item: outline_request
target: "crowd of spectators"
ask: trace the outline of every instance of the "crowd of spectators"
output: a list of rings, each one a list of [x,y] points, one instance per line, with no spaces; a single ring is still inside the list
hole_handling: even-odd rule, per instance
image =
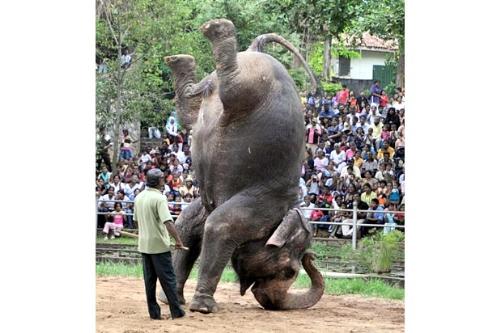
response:
[[[106,232],[106,238],[109,228],[114,230],[113,222],[116,216],[115,201],[122,201],[121,209],[125,214],[123,225],[127,228],[136,228],[132,219],[133,211],[133,203],[137,195],[145,189],[145,176],[148,170],[155,168],[161,169],[165,175],[165,184],[163,192],[169,203],[169,208],[174,217],[180,213],[184,207],[200,194],[196,181],[193,177],[189,138],[183,131],[174,134],[166,131],[160,145],[149,147],[136,154],[125,144],[129,139],[128,131],[124,130],[122,134],[120,156],[116,171],[112,172],[108,163],[101,163],[99,172],[96,178],[96,197],[98,201],[98,228],[102,228],[107,225]]]
[[[404,215],[384,212],[404,210],[405,178],[404,168],[405,128],[404,89],[396,89],[396,93],[390,96],[381,89],[377,80],[372,86],[369,94],[361,93],[357,95],[345,86],[334,95],[312,96],[302,96],[304,108],[306,155],[303,161],[298,199],[306,217],[311,221],[330,222],[352,222],[352,212],[324,211],[315,208],[352,209],[356,201],[358,209],[370,211],[358,214],[358,224],[385,224],[384,232],[394,231],[394,225],[404,223]],[[165,187],[163,193],[167,197],[172,214],[177,215],[200,193],[193,173],[190,149],[190,139],[185,131],[179,131],[175,117],[171,116],[167,121],[163,133],[157,134],[158,129],[149,130],[149,138],[162,138],[161,145],[147,148],[136,155],[131,148],[131,140],[126,129],[123,133],[120,157],[117,170],[111,172],[109,163],[103,163],[96,179],[96,196],[98,200],[98,211],[105,214],[98,215],[98,227],[102,228],[108,222],[112,223],[116,213],[115,202],[105,200],[125,200],[120,208],[127,214],[123,222],[125,227],[134,228],[132,217],[134,197],[145,188],[145,173],[152,168],[160,168],[165,174]],[[315,233],[324,228],[330,237],[352,237],[352,227],[315,224]],[[358,227],[360,237],[371,230],[367,227]]]
[[[300,180],[302,203],[306,217],[312,221],[327,222],[352,222],[352,213],[340,211],[322,211],[314,208],[352,209],[355,202],[358,208],[369,212],[358,213],[359,235],[361,236],[372,230],[368,227],[362,227],[362,224],[383,224],[385,233],[394,230],[395,224],[404,224],[404,215],[400,213],[387,213],[387,211],[403,211],[405,190],[405,104],[404,89],[397,89],[391,97],[380,88],[380,81],[375,81],[368,94],[361,92],[358,96],[344,85],[341,90],[332,96],[303,96],[306,130],[306,157],[302,166],[302,176]],[[315,224],[315,234],[320,229],[326,229],[330,237],[352,237],[352,226],[344,226]]]

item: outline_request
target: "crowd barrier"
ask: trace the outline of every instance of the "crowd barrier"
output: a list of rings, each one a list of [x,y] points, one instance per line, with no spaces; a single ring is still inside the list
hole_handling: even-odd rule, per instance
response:
[[[331,208],[314,208],[300,207],[301,211],[309,210],[313,210],[343,212],[352,212],[353,214],[352,222],[332,222],[314,221],[308,220],[309,224],[334,225],[347,225],[353,227],[352,240],[352,247],[355,251],[357,244],[357,240],[358,226],[382,228],[388,226],[386,223],[382,224],[364,224],[366,223],[359,224],[357,223],[358,219],[358,213],[379,213],[386,214],[390,213],[399,214],[405,214],[405,211],[385,211],[361,210],[357,208],[357,204],[358,203],[354,202],[353,209]],[[104,202],[118,202],[127,204],[128,203],[134,203],[134,201],[126,200],[96,200],[96,227],[97,225],[97,215],[107,215],[111,212],[99,212],[99,203]],[[403,225],[396,225],[390,225],[395,228],[403,229],[406,227]],[[181,204],[178,202],[166,202],[169,204]],[[179,215],[172,214],[174,221]],[[123,215],[133,216],[133,213],[126,213]],[[123,209],[126,207],[122,207]]]

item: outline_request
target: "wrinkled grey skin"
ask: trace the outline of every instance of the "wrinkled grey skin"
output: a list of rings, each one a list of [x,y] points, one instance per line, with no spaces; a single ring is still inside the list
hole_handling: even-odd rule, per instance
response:
[[[211,42],[217,70],[196,84],[194,58],[188,55],[169,56],[164,59],[174,73],[177,109],[184,126],[193,129],[192,157],[194,170],[200,183],[200,197],[192,202],[181,214],[176,222],[176,228],[189,251],[176,251],[173,261],[180,301],[184,304],[183,288],[196,259],[201,256],[197,287],[189,309],[205,313],[217,312],[218,308],[213,296],[223,270],[230,259],[239,277],[242,296],[250,286],[258,302],[266,309],[294,309],[310,307],[319,301],[324,291],[323,279],[312,263],[312,255],[305,250],[310,246],[312,234],[300,211],[296,209],[301,160],[304,155],[304,124],[300,101],[295,85],[284,67],[270,55],[260,52],[267,41],[278,42],[296,54],[309,69],[296,49],[281,37],[273,34],[259,36],[245,52],[237,52],[234,26],[229,20],[220,19],[206,22],[200,29]],[[306,293],[299,295],[288,293],[288,289],[297,277],[301,262],[312,281],[312,287]],[[159,300],[166,301],[163,294]]]

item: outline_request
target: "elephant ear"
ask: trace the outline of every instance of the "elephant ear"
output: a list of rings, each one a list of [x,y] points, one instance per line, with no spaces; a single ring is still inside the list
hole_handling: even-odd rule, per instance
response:
[[[295,209],[290,210],[277,228],[273,233],[266,243],[266,246],[275,246],[281,248],[291,237],[293,233],[297,231],[297,229],[301,224],[305,228],[307,232],[311,232],[310,228],[302,213],[298,208],[293,208]]]

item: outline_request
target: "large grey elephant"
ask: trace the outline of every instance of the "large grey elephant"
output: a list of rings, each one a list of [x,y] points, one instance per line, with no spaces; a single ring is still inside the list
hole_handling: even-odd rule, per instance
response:
[[[260,35],[245,52],[237,52],[234,24],[228,20],[220,19],[206,22],[200,29],[211,43],[217,69],[200,82],[196,82],[194,57],[187,55],[168,56],[164,59],[174,74],[177,110],[184,126],[193,130],[192,157],[194,170],[200,185],[200,198],[192,202],[180,215],[176,222],[176,227],[184,244],[189,247],[189,251],[175,251],[174,267],[177,278],[177,290],[181,303],[185,304],[183,288],[195,261],[201,255],[197,287],[189,309],[205,313],[217,312],[218,308],[213,296],[224,268],[230,259],[240,281],[242,296],[250,286],[258,302],[266,309],[295,309],[311,307],[318,302],[324,291],[323,278],[312,263],[313,255],[307,251],[312,239],[311,229],[297,208],[301,160],[304,155],[304,121],[296,86],[283,65],[271,56],[261,52],[265,44],[271,41],[280,43],[290,50],[301,60],[311,77],[314,90],[317,85],[308,66],[295,48],[280,36],[273,34]],[[301,264],[313,282],[311,288],[303,294],[288,293],[288,290],[298,275]]]

